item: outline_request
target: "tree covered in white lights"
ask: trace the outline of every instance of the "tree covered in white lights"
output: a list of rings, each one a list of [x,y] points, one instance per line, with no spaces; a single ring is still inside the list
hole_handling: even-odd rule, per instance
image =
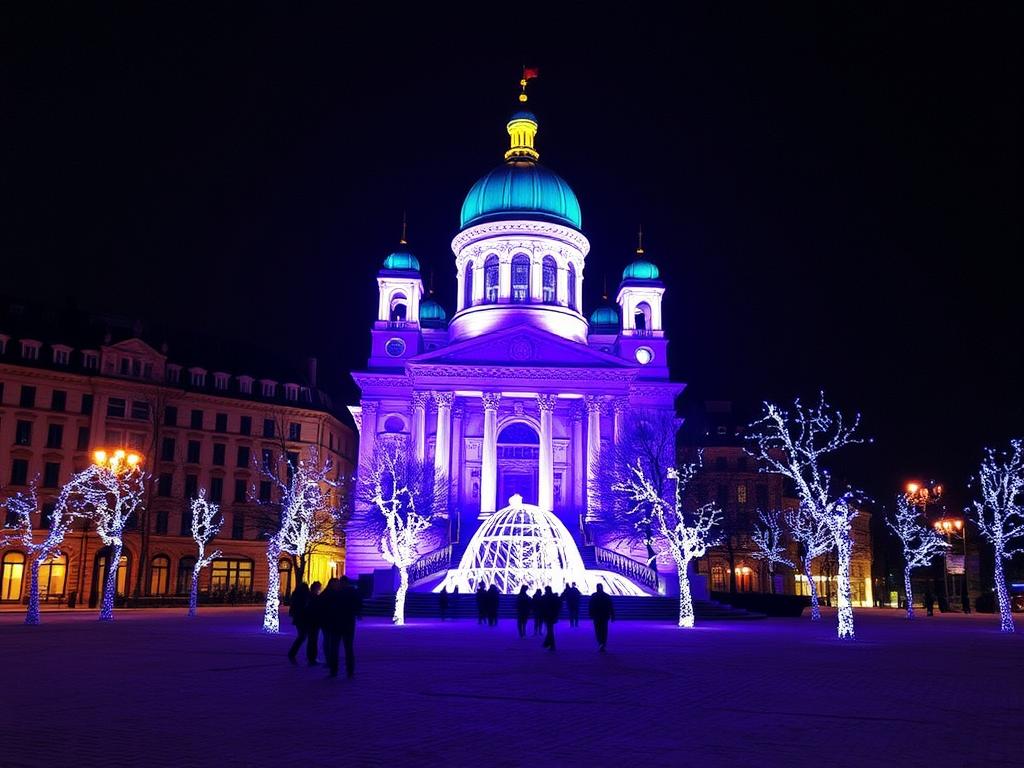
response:
[[[341,513],[339,507],[332,502],[331,489],[338,486],[338,480],[331,478],[333,464],[328,457],[321,464],[317,448],[310,446],[305,460],[289,461],[286,455],[281,455],[276,466],[262,468],[262,473],[277,489],[279,500],[276,504],[279,512],[279,524],[269,538],[266,553],[268,569],[268,583],[263,624],[263,632],[275,633],[279,632],[280,584],[279,566],[282,553],[294,557],[305,556],[315,544],[328,537],[336,544]]]
[[[852,523],[858,513],[855,504],[860,495],[849,487],[839,492],[833,488],[829,471],[823,465],[824,459],[847,445],[863,442],[856,434],[860,416],[848,422],[842,413],[828,405],[822,394],[815,406],[806,406],[796,399],[792,411],[785,411],[775,404],[766,403],[764,416],[750,426],[749,438],[756,443],[751,453],[760,461],[762,471],[780,474],[791,481],[796,490],[801,506],[817,524],[822,524],[827,528],[837,555],[838,609],[838,635],[840,639],[854,639],[854,627],[850,575],[853,546]]]
[[[409,584],[409,568],[430,548],[436,546],[439,532],[438,523],[447,517],[445,510],[447,488],[443,482],[437,482],[432,466],[416,460],[402,441],[386,440],[377,444],[369,469],[363,474],[357,493],[362,506],[366,506],[366,513],[359,526],[358,535],[376,542],[383,558],[399,570],[399,585],[396,592],[393,620],[396,625],[403,625],[405,618],[405,600]]]
[[[906,614],[908,619],[914,619],[912,580],[912,569],[929,565],[936,555],[943,553],[950,545],[941,534],[922,522],[920,512],[916,506],[910,503],[906,495],[898,494],[895,514],[885,520],[887,525],[901,542],[904,559],[904,581],[906,604]]]
[[[787,557],[783,531],[779,521],[780,514],[776,511],[758,511],[758,520],[754,525],[751,537],[756,549],[751,555],[756,559],[764,561],[767,565],[772,594],[775,592],[774,573],[776,565],[784,565],[792,568],[794,563]]]
[[[217,535],[223,522],[220,512],[219,505],[210,502],[206,497],[206,489],[201,489],[197,497],[191,501],[191,528],[192,536],[197,546],[198,553],[193,569],[190,592],[188,616],[193,617],[197,615],[198,586],[200,572],[222,554],[219,549],[209,553],[206,552],[206,547]]]
[[[786,524],[793,539],[798,543],[801,554],[803,574],[809,586],[811,602],[811,621],[820,620],[820,610],[817,584],[813,577],[812,568],[813,560],[831,551],[834,544],[829,527],[824,520],[817,518],[801,504],[798,508],[788,511],[785,515]]]
[[[24,550],[30,562],[30,580],[29,599],[25,624],[36,625],[40,623],[39,569],[42,564],[54,557],[61,557],[60,548],[77,515],[68,501],[66,489],[62,491],[49,517],[49,526],[42,541],[35,543],[33,534],[32,515],[39,512],[37,489],[38,477],[30,483],[27,493],[18,492],[4,500],[0,508],[5,508],[12,523],[4,536],[0,538],[0,547],[17,546]]]
[[[668,552],[676,564],[679,582],[680,601],[678,625],[687,628],[694,627],[694,613],[688,571],[692,559],[704,556],[708,548],[718,543],[714,532],[721,519],[721,512],[715,503],[704,504],[691,513],[685,511],[683,505],[683,492],[697,471],[697,465],[691,464],[668,468],[665,478],[674,485],[673,501],[667,501],[645,469],[642,459],[637,459],[629,468],[624,478],[614,483],[614,490],[624,494],[632,503],[627,513],[637,530],[644,532],[655,551]]]
[[[967,510],[983,535],[993,546],[995,558],[995,585],[1000,612],[1001,631],[1011,633],[1015,630],[1002,561],[1024,551],[1024,450],[1020,439],[1011,440],[1009,451],[996,451],[990,448],[986,450],[977,480],[981,495]]]

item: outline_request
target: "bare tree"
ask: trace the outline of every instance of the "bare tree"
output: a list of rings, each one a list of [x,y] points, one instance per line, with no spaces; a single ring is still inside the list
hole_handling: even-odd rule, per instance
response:
[[[914,619],[912,582],[911,575],[914,568],[926,566],[931,563],[935,556],[948,550],[950,545],[939,533],[921,522],[921,514],[917,507],[911,503],[905,494],[897,494],[896,514],[885,520],[886,524],[899,539],[902,545],[904,560],[904,579],[907,619]]]
[[[192,514],[191,527],[192,536],[197,546],[198,554],[193,570],[190,593],[188,616],[192,617],[197,616],[198,586],[200,571],[221,555],[219,549],[207,554],[206,547],[218,534],[223,521],[220,511],[219,505],[209,502],[206,497],[206,489],[200,489],[198,496],[191,500],[191,510]]]
[[[824,521],[816,518],[802,503],[799,507],[786,513],[785,520],[793,539],[797,542],[804,576],[808,584],[811,600],[811,621],[820,620],[819,596],[816,582],[813,577],[812,564],[815,559],[830,552],[833,546],[833,540],[829,528]]]
[[[782,528],[779,522],[779,513],[775,511],[768,512],[759,510],[758,515],[758,522],[754,524],[751,539],[757,549],[752,554],[753,558],[766,562],[771,588],[771,593],[775,594],[774,577],[775,565],[784,565],[788,567],[793,567],[793,563],[786,555],[786,550]]]

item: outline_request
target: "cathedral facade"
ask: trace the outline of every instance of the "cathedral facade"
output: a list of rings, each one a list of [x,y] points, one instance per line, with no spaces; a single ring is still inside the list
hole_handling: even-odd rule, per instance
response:
[[[625,416],[630,409],[674,411],[674,404],[685,385],[670,380],[662,318],[663,285],[657,268],[640,250],[623,273],[615,303],[584,313],[582,289],[590,243],[583,232],[581,209],[575,193],[563,179],[540,163],[535,141],[539,123],[533,114],[520,110],[506,124],[511,143],[502,164],[479,179],[468,191],[461,209],[461,227],[451,244],[457,275],[457,305],[451,317],[433,300],[425,297],[418,259],[404,247],[388,256],[378,274],[379,303],[367,369],[352,374],[361,392],[360,404],[350,408],[360,430],[359,473],[372,464],[375,448],[382,440],[403,439],[415,456],[431,466],[447,487],[447,522],[441,548],[420,554],[427,566],[412,571],[427,587],[457,563],[483,522],[513,501],[558,517],[588,564],[632,578],[648,593],[658,588],[646,575],[647,567],[600,535],[600,499],[589,491],[604,452],[621,436]],[[376,541],[349,539],[346,569],[350,576],[390,568],[381,556]]]

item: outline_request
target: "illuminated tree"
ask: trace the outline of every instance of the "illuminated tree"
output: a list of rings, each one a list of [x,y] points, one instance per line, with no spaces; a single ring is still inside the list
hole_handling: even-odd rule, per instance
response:
[[[782,475],[793,483],[802,506],[817,524],[823,524],[828,530],[837,555],[838,571],[838,635],[840,639],[854,639],[854,626],[850,579],[853,544],[851,528],[858,511],[854,505],[860,494],[849,488],[839,493],[833,490],[829,471],[822,464],[824,458],[848,445],[864,442],[855,436],[859,423],[859,415],[848,425],[841,412],[828,406],[822,393],[816,406],[806,407],[797,399],[790,413],[771,403],[765,403],[765,415],[752,425],[749,438],[757,443],[752,453],[761,463],[761,470]]]
[[[191,526],[192,536],[197,545],[198,555],[193,570],[190,593],[188,616],[193,617],[197,614],[198,585],[200,572],[222,554],[219,549],[207,555],[205,551],[207,546],[217,535],[223,522],[220,512],[219,505],[209,502],[206,497],[206,489],[200,489],[198,496],[191,501],[191,511],[192,515]]]
[[[68,504],[68,497],[66,487],[61,493],[49,517],[49,527],[43,540],[38,543],[34,543],[32,520],[31,516],[39,511],[37,488],[38,477],[31,482],[27,493],[16,493],[0,504],[0,508],[6,508],[13,523],[9,528],[11,532],[0,538],[0,548],[14,545],[24,549],[31,562],[29,600],[25,623],[31,625],[40,624],[39,567],[52,557],[60,557],[60,546],[77,516],[73,506]]]
[[[327,537],[331,537],[331,543],[336,543],[341,510],[331,502],[330,489],[338,485],[339,481],[329,478],[334,466],[328,457],[321,465],[317,449],[312,445],[308,450],[307,459],[293,463],[282,454],[275,467],[261,467],[262,475],[277,486],[280,502],[276,505],[279,511],[279,522],[276,530],[269,536],[267,549],[268,581],[263,626],[263,632],[275,633],[279,632],[280,586],[280,558],[283,553],[295,557],[306,555],[315,544]],[[322,519],[330,520],[330,525],[322,525]]]
[[[967,510],[983,535],[993,546],[995,557],[995,585],[1000,611],[1000,631],[1011,633],[1015,630],[1002,561],[1024,551],[1024,453],[1021,439],[1011,440],[1009,453],[988,448],[977,479],[982,499],[973,502]]]
[[[774,578],[775,565],[782,565],[793,567],[793,563],[786,555],[783,532],[779,522],[779,513],[775,511],[770,512],[758,511],[758,521],[755,525],[750,538],[758,549],[751,555],[756,559],[766,561],[772,593],[775,593]]]
[[[421,549],[436,544],[439,531],[437,524],[448,516],[444,511],[448,487],[437,482],[432,468],[414,458],[402,442],[386,441],[377,445],[370,468],[363,475],[358,493],[360,500],[368,509],[357,533],[376,542],[383,558],[397,568],[399,573],[399,586],[396,592],[393,620],[396,625],[404,625],[405,599],[409,584],[409,569],[422,555]]]
[[[802,505],[785,514],[785,521],[793,539],[798,543],[802,558],[804,576],[809,586],[811,601],[811,621],[820,620],[819,594],[812,572],[812,563],[814,559],[827,553],[833,548],[833,542],[829,528],[825,522],[814,517],[807,508]]]
[[[906,602],[906,614],[908,619],[914,619],[912,583],[911,579],[912,569],[929,565],[935,556],[947,550],[950,545],[939,533],[921,522],[921,515],[917,507],[912,505],[905,494],[898,494],[896,510],[892,517],[885,520],[887,525],[899,539],[902,545],[904,558],[904,579]]]
[[[679,580],[680,602],[678,626],[687,628],[694,627],[694,613],[688,573],[689,564],[693,559],[704,555],[708,547],[716,545],[718,539],[712,534],[721,517],[721,512],[715,504],[704,504],[691,514],[684,512],[682,500],[685,488],[697,471],[697,464],[684,465],[680,468],[670,467],[666,472],[666,479],[674,483],[674,500],[667,502],[644,470],[643,459],[637,459],[635,463],[629,466],[627,478],[614,484],[614,490],[626,494],[632,503],[628,516],[632,518],[634,527],[645,535],[656,552],[667,550],[675,562]]]

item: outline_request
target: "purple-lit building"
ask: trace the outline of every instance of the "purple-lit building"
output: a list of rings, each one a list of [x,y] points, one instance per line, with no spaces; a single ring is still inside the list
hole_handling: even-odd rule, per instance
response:
[[[506,125],[511,142],[503,163],[473,184],[462,205],[460,229],[451,243],[458,281],[456,306],[452,316],[425,295],[418,259],[404,248],[388,256],[378,274],[379,302],[367,369],[352,374],[362,393],[359,405],[351,408],[361,434],[359,468],[367,467],[380,440],[401,439],[449,482],[447,541],[435,553],[421,552],[429,566],[412,570],[424,588],[435,584],[447,567],[455,567],[476,530],[515,496],[559,518],[590,568],[635,575],[638,564],[606,545],[593,525],[602,518],[598,503],[588,495],[588,482],[597,471],[600,454],[620,435],[627,409],[672,409],[685,384],[670,381],[662,316],[663,285],[656,265],[644,259],[642,248],[624,271],[615,304],[593,309],[588,319],[582,301],[586,261],[591,245],[583,231],[580,204],[568,183],[539,163],[534,141],[539,124],[531,112],[517,112]],[[350,575],[388,568],[373,541],[349,539],[346,569]]]

